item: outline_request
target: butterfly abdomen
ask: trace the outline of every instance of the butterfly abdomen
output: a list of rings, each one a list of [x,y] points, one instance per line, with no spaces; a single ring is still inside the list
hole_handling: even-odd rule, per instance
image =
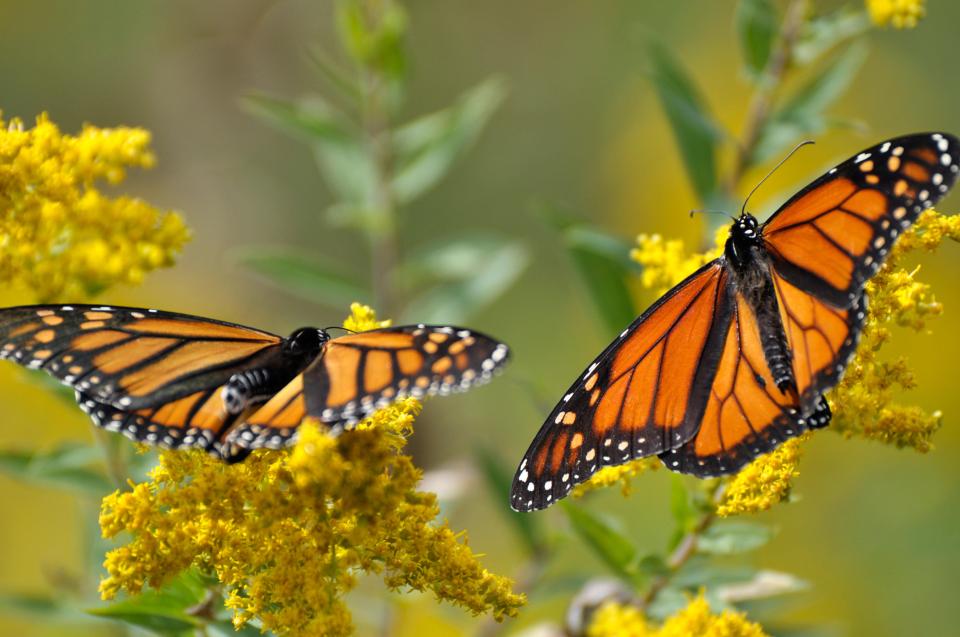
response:
[[[769,269],[769,262],[761,243],[749,239],[749,244],[734,233],[730,243],[739,245],[736,261],[728,258],[728,266],[734,281],[734,288],[740,291],[754,315],[760,334],[760,340],[763,353],[770,375],[778,389],[783,393],[796,388],[792,365],[793,361],[782,320],[774,284]]]

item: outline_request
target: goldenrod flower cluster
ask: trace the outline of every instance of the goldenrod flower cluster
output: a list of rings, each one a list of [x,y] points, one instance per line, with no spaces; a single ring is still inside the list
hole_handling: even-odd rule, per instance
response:
[[[138,199],[124,196],[108,197],[95,188],[98,180],[113,185],[123,182],[128,167],[150,168],[156,161],[149,148],[150,134],[143,129],[123,127],[104,129],[86,125],[78,136],[64,135],[45,113],[37,118],[35,127],[27,130],[18,118],[7,123],[0,119],[0,284],[23,287],[41,301],[90,295],[113,283],[138,284],[148,271],[170,265],[190,235],[180,216],[171,211],[161,211]]]
[[[662,465],[657,457],[647,457],[638,459],[619,465],[606,466],[600,469],[588,480],[576,486],[571,492],[571,497],[578,498],[591,491],[619,484],[624,497],[629,496],[632,491],[632,479],[650,470],[656,470]]]
[[[925,0],[866,0],[866,7],[872,21],[877,25],[883,27],[891,25],[899,29],[915,27],[925,14]]]
[[[867,283],[868,312],[857,353],[840,383],[828,396],[834,412],[834,421],[831,428],[848,436],[856,435],[903,447],[910,447],[925,452],[932,448],[931,436],[940,427],[940,411],[928,412],[917,406],[899,404],[894,400],[900,390],[914,388],[914,374],[903,357],[892,362],[881,360],[878,353],[890,339],[892,326],[897,325],[921,332],[926,330],[928,320],[942,312],[942,307],[936,300],[928,284],[916,280],[917,270],[908,271],[897,267],[906,253],[920,248],[933,253],[945,238],[960,242],[960,216],[948,217],[929,210],[924,212],[910,231],[904,234],[892,250],[887,264]]]
[[[122,590],[135,594],[147,586],[157,588],[191,565],[215,576],[224,588],[237,628],[257,617],[264,629],[285,635],[344,635],[352,633],[351,617],[342,597],[356,585],[359,573],[381,574],[389,589],[431,591],[438,598],[461,606],[476,614],[489,612],[497,621],[515,614],[526,598],[511,591],[511,582],[482,568],[463,535],[436,521],[440,509],[434,494],[416,491],[422,473],[402,451],[421,404],[410,398],[378,412],[352,430],[333,438],[322,425],[309,420],[300,427],[298,443],[291,452],[257,451],[242,463],[229,466],[201,452],[163,452],[148,482],[135,485],[130,493],[116,493],[103,500],[100,524],[106,538],[129,532],[132,541],[109,552],[104,563],[108,576],[101,584],[102,597],[111,598]],[[356,304],[349,324],[354,330],[380,326],[370,309]]]
[[[614,602],[609,602],[600,607],[594,614],[587,631],[587,637],[763,637],[767,635],[759,624],[747,620],[744,614],[727,610],[717,614],[711,613],[709,605],[702,595],[692,598],[687,607],[668,618],[661,627],[655,629],[639,609]]]
[[[758,458],[729,479],[723,489],[716,511],[717,515],[724,517],[746,513],[755,513],[769,509],[789,496],[793,479],[799,475],[798,465],[801,453],[801,442],[806,440],[809,434],[789,440],[770,453]]]

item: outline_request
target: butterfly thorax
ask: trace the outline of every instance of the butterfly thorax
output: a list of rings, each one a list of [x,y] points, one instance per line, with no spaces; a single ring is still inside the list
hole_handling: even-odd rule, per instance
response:
[[[279,391],[296,376],[305,370],[318,356],[323,346],[330,338],[326,331],[310,327],[297,330],[282,342],[280,359],[274,361],[268,366],[251,367],[233,375],[224,386],[223,393],[224,404],[230,414],[240,414],[259,404]]]
[[[731,293],[738,291],[755,316],[760,333],[764,356],[773,379],[779,389],[785,392],[796,386],[792,368],[792,360],[781,316],[775,288],[770,271],[770,261],[757,219],[748,213],[743,213],[730,229],[730,235],[725,245],[724,255],[727,268],[732,280]]]

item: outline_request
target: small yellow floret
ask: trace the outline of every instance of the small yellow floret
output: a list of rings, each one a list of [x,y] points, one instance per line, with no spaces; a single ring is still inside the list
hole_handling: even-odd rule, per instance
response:
[[[866,0],[866,6],[871,19],[877,26],[883,27],[891,25],[899,29],[915,27],[925,14],[925,0]]]

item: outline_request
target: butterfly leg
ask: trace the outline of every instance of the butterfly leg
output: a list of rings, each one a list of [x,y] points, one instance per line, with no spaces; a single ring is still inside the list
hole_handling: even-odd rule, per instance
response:
[[[832,413],[828,403],[822,395],[814,410],[807,419],[808,429],[820,429],[828,426],[832,418]]]

